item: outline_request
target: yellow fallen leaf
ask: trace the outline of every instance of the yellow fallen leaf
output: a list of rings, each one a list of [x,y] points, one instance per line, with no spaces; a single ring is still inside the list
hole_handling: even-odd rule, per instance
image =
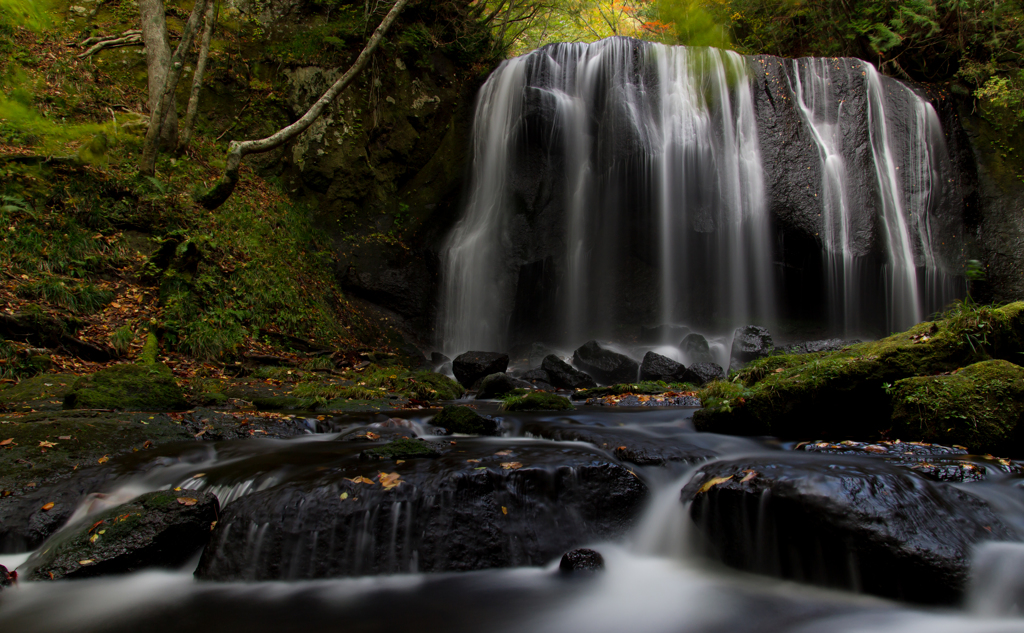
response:
[[[500,456],[507,456],[512,454],[512,450],[504,450],[496,453],[495,455]]]
[[[109,458],[106,454],[104,456],[98,459],[98,463],[102,464],[107,462],[108,460],[109,462]]]
[[[54,447],[58,444],[54,442],[43,441],[40,441],[39,443],[39,447],[48,448]]]
[[[196,505],[199,501],[195,498],[185,497],[178,497],[177,500],[178,503],[185,506],[192,506]]]
[[[739,483],[744,483],[756,477],[758,473],[752,470],[746,470],[746,476],[742,479],[741,479]]]
[[[9,445],[14,442],[13,441],[14,438],[8,438],[8,439],[1,441],[0,442],[0,446],[5,446]]]
[[[44,511],[48,511],[52,509],[55,505],[55,503],[54,502],[50,502],[46,504],[40,508]]]
[[[353,478],[346,478],[346,480],[353,483],[362,484],[374,484],[373,480],[370,479],[363,476],[358,476]]]
[[[405,460],[396,460],[396,465],[399,464],[405,463]]]
[[[469,459],[468,458],[467,463],[480,463],[481,460],[479,459]]]
[[[90,540],[91,543],[95,543],[95,541],[99,538],[99,534],[97,533],[91,536],[89,540]]]
[[[207,474],[205,473],[198,473],[194,475],[193,474],[192,479],[196,479],[204,477]]]
[[[371,440],[375,440],[379,439],[380,435],[369,431],[366,432],[366,437]]]
[[[705,493],[713,487],[717,485],[721,484],[732,479],[734,476],[713,478],[702,485],[698,493],[699,494]]]
[[[503,506],[501,507],[503,515],[507,515],[508,513],[507,507],[505,506]]]
[[[398,473],[385,473],[381,472],[378,476],[378,479],[383,487],[389,490],[399,486],[402,482]]]
[[[347,499],[348,499],[349,496],[347,492],[345,492],[340,495],[340,499],[343,501]]]
[[[522,467],[522,463],[518,462],[505,462],[501,463],[501,467],[506,470],[513,469],[518,469]]]
[[[87,560],[82,560],[78,561],[79,564],[85,566],[93,564],[96,562],[91,559],[85,559]]]

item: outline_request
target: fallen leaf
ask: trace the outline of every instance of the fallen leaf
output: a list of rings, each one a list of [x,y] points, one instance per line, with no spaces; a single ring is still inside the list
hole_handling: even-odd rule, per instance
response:
[[[363,476],[358,476],[353,478],[347,478],[346,480],[353,483],[362,484],[374,484],[373,480],[370,479]]]
[[[400,485],[402,482],[398,473],[385,473],[381,472],[378,476],[378,479],[383,487],[388,490],[392,489]]]
[[[109,456],[105,455],[97,460],[99,464],[107,463],[105,462],[109,461]]]
[[[50,502],[43,505],[41,509],[44,511],[48,511],[52,509],[55,505],[55,503],[54,502]]]
[[[746,470],[747,475],[742,479],[741,479],[739,483],[744,483],[756,477],[758,473],[752,470]]]
[[[506,470],[513,469],[518,469],[522,467],[522,463],[518,462],[505,462],[501,463],[501,467]]]
[[[87,560],[82,560],[78,561],[79,564],[85,566],[93,564],[96,562],[91,559],[85,559]]]
[[[99,538],[99,534],[98,533],[92,535],[89,540],[91,543],[95,543],[95,541]]]
[[[507,515],[508,513],[507,507],[505,506],[503,506],[501,507],[503,515]]]
[[[193,474],[192,479],[196,479],[204,477],[207,474],[205,473],[198,473],[194,475]]]
[[[367,438],[371,440],[375,440],[379,439],[380,435],[369,431],[368,430],[365,434]]]
[[[185,497],[178,497],[177,500],[178,503],[185,506],[192,506],[196,505],[199,501],[195,498]]]
[[[343,501],[347,499],[348,499],[349,496],[347,492],[345,492],[340,495],[340,499]]]
[[[6,446],[12,443],[13,443],[13,438],[8,438],[8,439],[1,441],[0,442],[0,446]]]
[[[469,459],[468,458],[467,463],[480,463],[480,459]]]
[[[71,440],[72,438],[72,436],[59,436],[58,439],[61,440]]]
[[[45,441],[40,441],[39,443],[39,447],[49,448],[53,447],[57,445],[57,443]]]
[[[728,477],[723,477],[713,478],[702,485],[698,493],[699,494],[705,493],[713,487],[717,485],[721,484],[733,478],[733,475]]]
[[[504,451],[500,451],[495,454],[497,456],[507,456],[512,454],[512,450],[502,450]]]
[[[399,464],[405,463],[405,460],[396,460],[396,465]]]

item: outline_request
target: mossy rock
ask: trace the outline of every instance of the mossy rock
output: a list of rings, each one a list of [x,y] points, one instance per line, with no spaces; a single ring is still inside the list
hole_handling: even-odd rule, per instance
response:
[[[66,394],[78,379],[78,376],[67,374],[43,374],[35,377],[22,380],[17,384],[0,390],[0,404],[12,410],[32,409],[37,410],[59,410]]]
[[[694,424],[699,431],[744,435],[771,435],[793,438],[824,437],[876,437],[890,425],[892,402],[883,386],[911,377],[944,373],[991,358],[1020,359],[1024,346],[1024,301],[997,308],[960,305],[938,321],[921,323],[907,331],[876,341],[853,345],[838,351],[768,357],[754,361],[730,382],[715,381],[697,394],[706,407],[694,414]]]
[[[409,386],[402,394],[412,398],[429,401],[446,400],[455,400],[459,398],[465,393],[465,389],[458,382],[447,376],[433,371],[416,371],[409,376],[407,380]]]
[[[301,409],[307,409],[313,407],[309,401],[292,396],[269,396],[253,398],[251,402],[257,410],[268,410]]]
[[[412,439],[397,439],[389,442],[383,446],[362,451],[360,455],[360,459],[377,460],[386,460],[407,459],[438,456],[439,452],[431,445],[424,441]]]
[[[64,399],[63,409],[113,409],[133,411],[174,411],[187,409],[188,405],[169,368],[162,364],[145,365],[123,364],[109,367],[93,374],[79,378]]]
[[[524,395],[514,395],[506,398],[501,408],[506,411],[526,411],[549,410],[553,411],[572,410],[575,408],[567,398],[546,392],[539,391]]]
[[[219,507],[216,497],[206,491],[154,491],[109,510],[57,535],[27,561],[27,577],[34,580],[74,579],[126,573],[149,567],[177,567],[187,562],[208,540],[212,524],[217,518]]]
[[[666,383],[662,381],[644,381],[636,383],[625,383],[580,390],[572,394],[572,399],[579,400],[631,393],[633,394],[654,395],[675,391],[693,390],[693,387],[682,383]]]
[[[459,433],[473,435],[500,435],[501,431],[497,422],[491,419],[482,417],[472,409],[462,406],[450,405],[444,407],[431,421],[432,425],[444,428],[451,433]]]
[[[892,432],[897,437],[934,443],[963,445],[973,452],[1012,453],[1020,449],[1024,428],[1021,424],[1024,413],[1024,368],[1003,360],[992,360],[973,364],[949,375],[912,377],[896,382],[891,391],[893,401]]]

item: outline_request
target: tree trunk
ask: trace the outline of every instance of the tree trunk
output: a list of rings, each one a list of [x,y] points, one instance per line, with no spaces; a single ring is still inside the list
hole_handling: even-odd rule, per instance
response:
[[[199,102],[199,95],[208,59],[213,29],[217,19],[217,0],[210,0],[204,18],[205,22],[203,34],[185,118],[181,131],[178,147],[178,153],[184,153],[190,144]]]
[[[156,109],[163,92],[171,57],[171,50],[167,33],[164,1],[160,0],[138,0],[141,14],[141,28],[146,53],[148,84],[148,108],[151,115]],[[160,145],[166,147],[173,147],[177,140],[177,117],[176,112],[164,118],[164,122],[159,135]]]
[[[171,57],[160,99],[151,115],[150,123],[144,143],[142,157],[140,161],[140,173],[152,176],[155,172],[155,165],[159,142],[159,132],[163,122],[168,114],[175,111],[174,99],[176,88],[184,67],[184,58],[191,46],[196,30],[210,0],[196,0],[195,4],[188,20],[183,28],[180,42]],[[139,0],[145,2],[150,0]]]
[[[350,68],[328,89],[300,119],[263,139],[229,143],[227,163],[224,173],[215,185],[197,200],[206,208],[212,210],[220,206],[232,193],[238,178],[238,172],[242,158],[248,154],[270,151],[290,141],[309,128],[333,101],[355,78],[365,67],[387,31],[409,0],[396,0],[394,5],[368,41],[366,45]]]

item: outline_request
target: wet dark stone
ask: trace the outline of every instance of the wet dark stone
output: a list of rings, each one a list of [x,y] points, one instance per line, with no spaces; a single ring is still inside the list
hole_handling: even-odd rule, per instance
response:
[[[128,503],[120,505],[63,531],[47,543],[43,551],[32,556],[26,563],[28,577],[33,580],[75,579],[126,573],[149,567],[175,568],[182,565],[206,544],[219,509],[217,498],[208,492],[189,490],[176,491],[166,490],[146,494]]]
[[[774,348],[772,337],[769,331],[763,327],[751,325],[738,328],[734,331],[731,353],[731,363],[734,368],[739,368],[753,360],[770,355]]]
[[[639,381],[655,381],[660,380],[666,382],[680,382],[684,380],[686,367],[680,363],[649,350],[645,355],[640,366]]]
[[[582,572],[596,572],[604,569],[605,565],[603,557],[600,553],[592,549],[580,548],[566,553],[562,556],[559,567],[560,572],[564,574],[570,574]]]
[[[695,363],[688,367],[684,375],[684,382],[688,382],[700,386],[717,379],[725,378],[725,370],[719,365],[713,362]]]
[[[505,372],[509,362],[509,355],[501,353],[472,351],[460,355],[453,361],[452,368],[456,380],[468,389],[473,387],[479,380],[491,374]]]
[[[17,579],[17,572],[11,572],[4,566],[0,564],[0,590],[6,587],[13,585]]]
[[[450,358],[443,354],[435,351],[431,353],[430,360],[430,364],[435,371],[439,368],[443,366],[452,362]]]
[[[248,494],[226,506],[196,572],[199,578],[214,580],[264,580],[318,578],[389,573],[458,571],[543,564],[582,544],[622,535],[638,516],[646,495],[646,485],[629,471],[591,449],[536,442],[496,445],[491,441],[463,439],[444,456],[431,460],[410,460],[387,468],[394,471],[390,490],[383,485],[384,476],[370,464],[329,454],[330,468],[320,469],[305,459],[304,472],[272,488]],[[361,477],[374,480],[372,484],[362,483]]]
[[[713,362],[713,359],[708,342],[704,336],[698,333],[690,333],[683,338],[679,345],[680,350],[685,354],[688,361],[692,364]]]
[[[533,384],[529,382],[515,378],[506,373],[495,373],[487,376],[483,378],[479,385],[476,399],[493,399],[511,392],[517,389],[533,389]]]
[[[846,440],[838,443],[817,441],[800,444],[795,450],[807,452],[855,456],[883,460],[888,463],[906,468],[934,480],[955,483],[984,481],[993,475],[998,477],[1010,474],[1024,474],[1024,466],[1009,459],[990,457],[980,458],[968,457],[967,450],[962,447],[954,447],[918,442],[885,441],[873,442],[859,442]]]
[[[458,433],[474,435],[501,435],[498,421],[478,415],[474,410],[464,406],[446,405],[431,421],[432,425],[446,429],[448,433]]]
[[[591,388],[597,386],[595,380],[587,374],[573,367],[555,355],[551,354],[544,358],[541,368],[549,376],[551,384],[558,388],[573,389]]]
[[[675,463],[685,465],[700,464],[718,455],[714,450],[700,444],[700,437],[683,429],[664,426],[647,429],[617,426],[611,427],[595,426],[546,420],[526,423],[521,428],[521,433],[563,442],[586,442],[613,453],[617,459],[641,466],[665,466]]]
[[[637,378],[639,369],[639,363],[629,357],[601,347],[597,342],[592,340],[587,342],[575,351],[573,357],[573,364],[593,377],[600,383],[609,384],[634,382]]]
[[[383,446],[367,449],[360,453],[360,458],[367,460],[386,460],[411,459],[425,457],[436,457],[440,455],[438,448],[432,443],[417,439],[400,438],[392,440]]]
[[[557,388],[552,384],[552,378],[548,373],[542,369],[535,369],[524,372],[519,378],[531,384],[536,389],[548,391],[553,391]]]
[[[934,482],[881,461],[837,456],[821,456],[789,454],[715,462],[702,467],[681,492],[682,502],[692,501],[689,511],[711,555],[736,568],[820,585],[859,590],[880,596],[923,603],[950,604],[961,598],[969,573],[972,548],[985,540],[1017,540],[1021,538],[984,500],[948,484]]]

